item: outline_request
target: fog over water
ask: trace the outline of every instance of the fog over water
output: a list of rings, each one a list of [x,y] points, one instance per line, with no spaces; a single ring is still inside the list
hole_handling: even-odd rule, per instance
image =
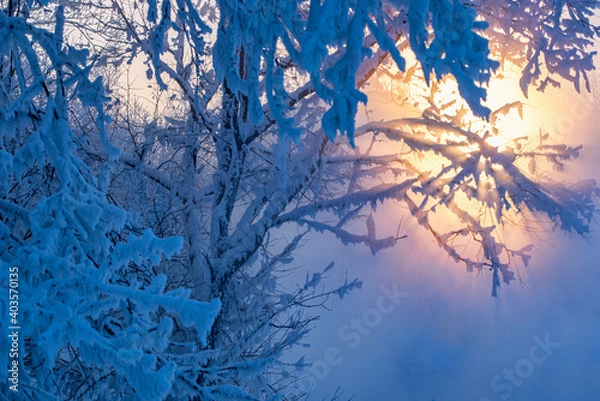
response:
[[[518,266],[518,279],[500,288],[498,299],[491,298],[491,271],[467,273],[465,267],[448,260],[429,235],[406,215],[400,233],[409,235],[394,247],[372,256],[367,248],[345,247],[329,236],[317,236],[301,250],[297,262],[318,268],[335,259],[337,268],[334,278],[358,277],[364,281],[363,289],[332,305],[332,311],[323,313],[311,338],[312,347],[301,350],[316,362],[313,366],[314,379],[305,383],[313,387],[313,400],[319,400],[334,393],[338,386],[356,400],[460,401],[533,400],[559,401],[599,399],[600,336],[600,224],[593,222],[588,238],[557,231],[541,233],[536,240],[529,267]],[[559,143],[584,146],[581,158],[569,164],[563,173],[552,173],[554,178],[573,182],[583,179],[600,179],[600,137],[597,127],[597,110],[592,109],[594,95],[576,96],[564,89],[550,91],[542,96],[536,94],[527,100],[540,124]],[[382,235],[395,232],[402,213],[397,205],[386,204],[378,208],[375,217]]]

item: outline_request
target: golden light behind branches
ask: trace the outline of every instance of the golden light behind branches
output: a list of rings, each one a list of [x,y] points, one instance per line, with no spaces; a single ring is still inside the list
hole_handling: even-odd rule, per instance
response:
[[[528,263],[531,244],[539,243],[539,235],[546,232],[559,222],[553,219],[539,219],[536,210],[537,195],[528,192],[524,198],[518,191],[529,191],[528,182],[541,184],[540,196],[546,196],[543,183],[552,184],[554,170],[561,171],[565,161],[578,156],[580,149],[558,144],[547,135],[547,131],[558,128],[560,119],[551,101],[537,93],[526,99],[520,91],[517,72],[505,69],[494,77],[489,85],[487,105],[492,111],[488,122],[475,117],[459,94],[457,84],[448,78],[426,85],[419,68],[412,66],[404,74],[390,67],[370,81],[369,104],[364,111],[364,127],[357,141],[359,149],[369,149],[369,154],[384,155],[394,153],[397,157],[391,170],[401,172],[395,177],[380,175],[379,180],[401,180],[410,176],[417,177],[419,183],[401,202],[398,210],[386,213],[395,215],[412,214],[428,234],[420,239],[437,243],[451,259],[466,265],[469,271],[490,267],[496,275],[500,269],[508,282],[515,270]],[[564,131],[557,135],[561,141],[567,138]],[[559,204],[560,200],[548,198],[551,203]],[[375,133],[372,138],[365,133]]]

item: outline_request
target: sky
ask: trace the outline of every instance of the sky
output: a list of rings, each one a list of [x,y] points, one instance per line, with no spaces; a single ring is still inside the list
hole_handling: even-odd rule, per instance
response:
[[[501,287],[498,298],[491,298],[491,275],[490,271],[467,273],[465,268],[448,259],[429,235],[407,217],[403,222],[400,234],[409,234],[394,247],[372,256],[366,247],[346,247],[329,237],[308,242],[298,255],[297,262],[319,270],[333,259],[337,266],[331,280],[358,277],[363,281],[362,289],[331,305],[331,311],[323,313],[309,340],[311,347],[300,351],[313,361],[312,378],[303,381],[301,385],[312,390],[311,400],[320,400],[334,393],[339,386],[345,393],[341,399],[395,401],[457,401],[536,400],[555,401],[600,399],[600,383],[597,379],[600,368],[600,303],[597,286],[600,281],[600,222],[594,221],[588,238],[558,231],[542,233],[535,241],[530,265],[518,269],[520,279]],[[573,91],[562,89],[527,98],[526,117],[530,128],[540,126],[559,142],[584,145],[582,156],[553,178],[574,182],[581,179],[600,179],[600,151],[596,112],[589,107],[596,95],[576,95]],[[378,208],[375,217],[382,231],[394,231],[403,212],[395,205],[387,204]],[[511,101],[515,93],[499,91],[501,100]],[[379,106],[383,113],[391,112]]]

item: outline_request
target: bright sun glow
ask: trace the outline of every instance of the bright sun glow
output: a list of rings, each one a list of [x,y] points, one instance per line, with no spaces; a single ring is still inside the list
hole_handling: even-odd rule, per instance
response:
[[[546,133],[552,112],[552,102],[535,93],[528,100],[520,90],[518,72],[508,68],[492,79],[487,88],[488,99],[485,104],[492,112],[488,122],[473,116],[459,92],[456,82],[448,78],[427,86],[422,79],[398,79],[403,76],[396,71],[388,71],[373,84],[365,114],[368,121],[391,121],[388,126],[408,136],[406,140],[384,143],[375,153],[388,154],[392,143],[398,143],[397,155],[406,155],[404,163],[399,163],[398,167],[411,169],[419,178],[424,190],[411,195],[409,210],[426,230],[419,238],[430,243],[432,232],[440,247],[445,240],[449,247],[474,260],[483,260],[483,241],[472,234],[476,227],[489,227],[498,243],[506,246],[501,263],[514,263],[520,256],[507,250],[519,250],[536,241],[538,235],[549,227],[540,227],[531,214],[501,200],[498,188],[505,185],[510,177],[499,163],[494,162],[486,156],[486,151],[512,158],[526,147],[537,144],[542,130]],[[411,135],[426,142],[441,145],[447,153],[441,154],[434,150],[417,150],[409,143]],[[461,171],[469,172],[453,190],[447,184],[461,175]],[[533,171],[526,165],[517,165],[526,175]],[[404,208],[392,213],[407,214],[406,206],[398,206]],[[425,195],[437,191],[447,195]]]

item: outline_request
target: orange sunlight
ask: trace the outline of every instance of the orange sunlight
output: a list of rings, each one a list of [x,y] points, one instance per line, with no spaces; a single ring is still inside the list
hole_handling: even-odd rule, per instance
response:
[[[448,249],[437,253],[442,261],[461,261],[453,271],[464,276],[464,258],[477,261],[484,261],[482,240],[472,233],[474,225],[491,228],[496,241],[505,246],[500,263],[510,264],[520,280],[519,268],[526,262],[518,252],[529,245],[539,243],[551,227],[536,221],[535,216],[526,210],[518,210],[514,205],[501,203],[497,188],[508,176],[501,165],[486,159],[484,149],[488,144],[491,151],[513,157],[532,144],[538,145],[541,133],[556,129],[561,114],[552,108],[552,100],[542,94],[532,92],[527,100],[520,90],[518,71],[504,70],[490,81],[486,105],[492,110],[489,122],[474,117],[459,94],[457,84],[449,78],[426,87],[419,69],[406,72],[416,78],[405,77],[398,81],[403,75],[391,70],[381,74],[369,84],[369,104],[364,110],[364,118],[359,124],[381,121],[393,128],[410,132],[414,135],[451,148],[462,155],[460,160],[479,156],[473,177],[462,182],[460,190],[444,198],[431,198],[422,204],[425,197],[422,193],[409,193],[410,201],[421,208],[418,212],[402,203],[393,208],[387,208],[381,222],[390,232],[398,228],[392,225],[397,217],[413,213],[424,229],[411,230],[411,241],[419,241],[421,245],[436,243],[443,249],[445,245],[459,253],[460,257],[449,256]],[[372,153],[390,154],[390,146],[396,146],[396,155],[405,155],[406,162],[418,175],[430,179],[444,191],[447,187],[445,183],[460,172],[452,168],[452,161],[436,152],[411,149],[406,140],[396,140],[374,145]],[[518,161],[514,164],[527,175],[533,174],[533,169]],[[369,147],[368,143],[358,140],[359,148]],[[430,120],[444,128],[431,128]],[[572,96],[571,91],[559,91],[564,96]],[[559,140],[564,139],[565,131],[558,134]],[[425,118],[427,123],[418,123]]]

